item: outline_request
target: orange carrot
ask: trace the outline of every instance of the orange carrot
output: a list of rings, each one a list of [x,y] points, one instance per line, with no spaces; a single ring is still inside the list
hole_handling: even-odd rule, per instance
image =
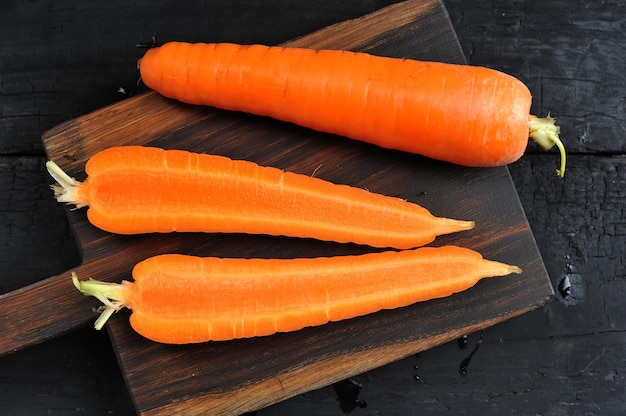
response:
[[[138,64],[142,81],[149,87],[164,95],[187,103],[208,105],[224,109],[242,111],[290,122],[321,131],[340,135],[388,148],[411,152],[466,166],[483,167],[501,166],[518,160],[525,150],[530,137],[547,150],[556,145],[561,153],[561,165],[558,174],[563,177],[565,166],[565,151],[559,137],[559,130],[551,117],[541,118],[529,115],[532,98],[528,89],[520,80],[498,71],[482,67],[419,61],[375,56],[347,51],[303,49],[222,43],[214,44],[172,42],[147,51]]]
[[[135,282],[109,283],[92,280],[80,282],[74,273],[73,280],[76,288],[85,294],[95,296],[105,304],[95,326],[99,330],[114,312],[124,307],[132,309],[130,323],[135,331],[153,341],[176,344],[193,343],[269,335],[279,332],[286,332],[369,314],[384,309],[392,309],[427,300],[449,296],[472,287],[483,278],[522,272],[518,267],[484,259],[480,254],[470,249],[453,246],[443,246],[349,256],[287,259],[248,259],[201,257],[168,254],[152,257],[137,264],[131,273]]]
[[[280,235],[361,244],[379,247],[412,248],[432,242],[437,235],[471,229],[474,222],[435,217],[423,207],[398,198],[380,195],[359,188],[336,184],[309,176],[287,172],[271,167],[263,167],[248,161],[234,161],[227,157],[139,146],[112,147],[93,156],[86,165],[87,180],[79,182],[65,174],[52,162],[47,163],[50,173],[62,185],[53,185],[58,201],[74,204],[78,207],[88,206],[88,219],[94,225],[106,231],[123,234],[159,232],[217,232]]]

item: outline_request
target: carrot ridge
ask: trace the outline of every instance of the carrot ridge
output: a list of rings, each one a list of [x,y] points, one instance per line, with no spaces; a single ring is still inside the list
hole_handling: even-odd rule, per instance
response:
[[[139,146],[121,146],[107,149],[93,156],[86,165],[87,178],[82,182],[74,181],[63,186],[69,189],[58,199],[70,203],[75,196],[77,206],[89,205],[87,215],[92,224],[107,231],[122,234],[162,232],[214,232],[280,235],[368,245],[376,247],[412,248],[430,243],[436,236],[470,229],[474,226],[473,222],[433,216],[425,207],[397,198],[374,193],[361,189],[271,167],[263,167],[248,161],[234,160],[221,156]]]
[[[385,147],[415,153],[465,166],[480,167],[503,166],[519,159],[526,149],[530,134],[529,114],[532,100],[531,93],[524,83],[512,76],[490,68],[376,56],[365,53],[336,50],[318,50],[258,45],[241,45],[230,43],[199,43],[169,42],[159,47],[148,50],[138,64],[143,82],[150,88],[165,96],[179,101],[266,116]]]
[[[109,314],[124,306],[133,310],[129,321],[134,330],[153,341],[176,344],[226,340],[269,335],[279,332],[288,332],[373,313],[385,309],[392,309],[447,296],[466,290],[484,278],[522,272],[518,267],[485,259],[476,251],[455,246],[443,246],[349,256],[285,259],[244,259],[188,256],[175,254],[165,254],[149,258],[137,264],[133,270],[133,282],[124,282],[116,292],[115,284],[105,284],[104,290],[111,292],[118,303],[107,306]],[[75,285],[86,295],[103,295],[96,290],[83,290],[75,279]]]

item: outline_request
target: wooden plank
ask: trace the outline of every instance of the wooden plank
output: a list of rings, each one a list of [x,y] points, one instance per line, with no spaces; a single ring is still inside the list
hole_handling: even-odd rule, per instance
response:
[[[478,228],[470,232],[438,239],[437,244],[454,243],[475,248],[490,258],[518,264],[526,271],[520,276],[483,282],[470,291],[445,299],[288,334],[236,342],[174,347],[151,343],[131,332],[124,312],[111,321],[110,329],[136,408],[144,414],[169,414],[182,409],[189,413],[242,412],[259,408],[294,395],[367,370],[531,310],[546,302],[553,293],[507,169],[468,169],[370,146],[262,118],[175,103],[149,92],[60,125],[46,134],[43,141],[49,156],[80,180],[85,161],[94,153],[113,144],[146,144],[218,153],[349,184],[419,202],[438,215],[476,219]],[[114,282],[128,277],[133,264],[145,257],[163,252],[181,252],[202,255],[291,257],[356,253],[367,250],[362,247],[256,236],[188,235],[113,236],[89,226],[83,210],[67,212],[83,252],[83,264],[77,269],[80,274]],[[299,46],[347,48],[397,56],[458,62],[464,61],[442,4],[433,0],[405,2],[357,20],[340,24],[295,41]],[[0,327],[8,336],[2,346],[5,351],[32,344],[71,329],[94,318],[84,311],[97,304],[72,291],[66,274],[0,297],[2,310],[18,310],[17,314],[0,316]],[[59,294],[53,309],[44,299]],[[43,323],[34,318],[47,316]]]

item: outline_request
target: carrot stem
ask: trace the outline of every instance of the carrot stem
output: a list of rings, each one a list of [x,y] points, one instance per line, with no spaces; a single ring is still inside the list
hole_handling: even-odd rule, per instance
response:
[[[94,326],[97,330],[101,329],[112,314],[127,306],[123,300],[126,298],[127,284],[124,280],[121,284],[98,281],[91,279],[80,282],[75,272],[72,272],[72,280],[75,287],[86,296],[94,296],[104,304],[97,310],[101,313]]]
[[[79,197],[78,191],[82,183],[69,175],[64,171],[53,161],[47,161],[46,166],[49,173],[57,182],[49,187],[54,191],[54,195],[57,201],[76,205],[73,209],[77,209],[88,206],[88,202]]]
[[[559,150],[561,157],[561,163],[557,173],[560,177],[564,176],[566,164],[566,154],[564,146],[559,137],[560,131],[560,127],[555,124],[555,119],[548,115],[545,119],[530,115],[529,126],[530,131],[529,135],[532,140],[536,142],[545,150],[550,150],[555,144]]]

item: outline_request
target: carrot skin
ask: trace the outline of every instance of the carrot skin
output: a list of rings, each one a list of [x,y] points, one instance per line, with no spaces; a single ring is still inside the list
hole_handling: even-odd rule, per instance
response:
[[[221,156],[139,146],[112,147],[93,156],[86,165],[87,179],[67,186],[68,194],[58,196],[58,200],[89,206],[87,213],[89,221],[94,225],[109,232],[128,234],[160,232],[215,232],[281,235],[345,243],[349,242],[377,247],[412,248],[430,243],[438,235],[472,229],[474,222],[435,217],[423,207],[400,199],[369,192],[363,189],[333,183],[305,175],[297,174],[270,167],[263,167],[248,161],[237,161]]]
[[[480,279],[522,272],[518,267],[485,259],[476,251],[455,246],[444,246],[350,256],[286,259],[243,259],[187,256],[174,254],[167,254],[149,258],[137,264],[133,271],[133,282],[125,282],[119,286],[120,292],[114,296],[132,311],[130,322],[135,331],[153,341],[175,344],[193,343],[270,335],[275,333],[295,331],[303,328],[361,316],[385,309],[392,309],[427,300],[449,296],[474,286]]]
[[[212,44],[171,42],[147,51],[139,63],[142,82],[163,95],[187,103],[200,104],[266,116],[385,147],[415,153],[465,166],[482,167],[501,166],[517,160],[525,151],[529,138],[529,120],[532,97],[527,87],[516,78],[488,68],[382,57],[346,51],[304,49],[222,43]]]

